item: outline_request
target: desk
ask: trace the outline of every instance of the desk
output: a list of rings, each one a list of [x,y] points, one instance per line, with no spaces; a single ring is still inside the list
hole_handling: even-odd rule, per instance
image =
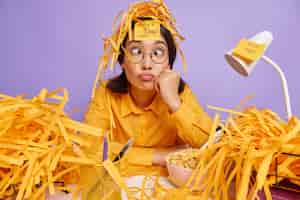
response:
[[[137,187],[141,188],[143,180],[144,180],[145,176],[132,176],[134,177],[125,178],[125,181],[129,188],[130,187]],[[53,195],[50,196],[49,192],[47,190],[46,195],[46,199],[49,200],[72,200],[72,196],[71,194],[67,194],[63,192],[58,191]],[[160,182],[163,186],[171,188],[174,188],[174,185],[173,185],[169,182],[167,178],[163,177],[161,177],[160,180]],[[122,193],[122,200],[128,200],[126,193],[123,190]],[[151,189],[154,185],[154,183],[150,181],[147,181],[147,187],[151,187]],[[77,199],[80,200],[80,198]]]
[[[272,200],[300,200],[300,193],[292,192],[276,188],[272,188],[271,190],[272,196]],[[141,187],[144,176],[132,176],[134,177],[126,178],[125,180],[127,185],[130,187],[136,186],[137,187]],[[47,200],[72,200],[71,196],[73,196],[70,194],[66,194],[62,192],[58,192],[54,195],[50,196],[48,192],[46,194]],[[171,188],[175,186],[171,184],[165,177],[160,177],[160,182],[163,186]],[[126,193],[123,190],[122,195],[122,200],[128,200]],[[265,198],[263,194],[262,193],[260,194],[261,200],[265,200]],[[147,186],[151,187],[152,186],[153,188],[153,183],[149,182]],[[77,199],[80,200],[80,199],[81,198]]]
[[[143,180],[144,180],[145,176],[133,176],[131,177],[125,178],[125,181],[128,187],[137,187],[141,188]],[[165,187],[170,188],[174,188],[175,186],[169,182],[167,178],[165,177],[160,177],[159,181],[161,182],[159,183]],[[147,181],[147,187],[152,188],[154,187],[154,185],[153,181]],[[128,200],[126,193],[123,190],[122,193],[122,200]],[[150,194],[154,191],[147,191],[148,194]],[[134,197],[138,198],[139,196],[137,195]]]

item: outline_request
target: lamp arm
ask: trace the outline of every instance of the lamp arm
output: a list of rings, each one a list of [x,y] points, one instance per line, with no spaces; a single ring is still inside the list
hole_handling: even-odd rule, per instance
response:
[[[283,72],[279,66],[273,61],[268,57],[264,55],[263,54],[262,58],[265,62],[269,64],[279,73],[283,88],[285,98],[286,110],[288,118],[289,120],[292,116],[292,112],[291,109],[290,98],[288,88],[287,81]]]

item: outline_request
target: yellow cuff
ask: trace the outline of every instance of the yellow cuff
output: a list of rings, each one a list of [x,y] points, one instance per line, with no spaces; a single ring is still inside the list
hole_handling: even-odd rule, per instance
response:
[[[154,150],[153,148],[131,148],[126,155],[126,157],[129,163],[141,165],[152,165],[153,156]]]

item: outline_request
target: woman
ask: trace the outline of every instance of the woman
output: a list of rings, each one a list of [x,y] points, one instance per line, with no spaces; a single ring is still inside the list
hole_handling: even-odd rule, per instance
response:
[[[159,174],[163,176],[167,175],[166,168],[166,155],[179,149],[185,144],[198,148],[207,140],[212,122],[208,114],[204,112],[191,90],[180,77],[179,73],[173,71],[173,66],[179,46],[177,40],[182,38],[176,30],[174,20],[166,6],[162,1],[144,2],[133,4],[123,16],[121,24],[112,36],[104,41],[104,56],[102,57],[101,70],[108,64],[108,58],[112,59],[112,67],[116,58],[122,68],[122,74],[108,81],[102,81],[95,90],[85,116],[85,122],[89,124],[103,129],[109,132],[111,141],[110,148],[114,154],[118,153],[123,145],[130,139],[134,140],[134,145],[126,154],[120,163],[121,174],[126,176]],[[91,188],[95,189],[96,182],[103,176],[103,170],[91,168],[86,168],[81,171],[86,193],[84,198],[91,199],[93,195],[97,196],[95,190],[91,193]],[[89,139],[94,141],[93,146],[86,151],[94,155],[101,156],[101,141],[95,141],[93,137]]]

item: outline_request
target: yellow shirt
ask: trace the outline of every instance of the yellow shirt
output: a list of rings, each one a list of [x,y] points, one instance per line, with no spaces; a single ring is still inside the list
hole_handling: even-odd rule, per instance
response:
[[[207,139],[212,123],[210,116],[204,111],[188,86],[185,86],[184,90],[180,95],[182,104],[176,112],[170,113],[168,108],[159,95],[155,96],[153,101],[147,108],[141,108],[137,107],[128,93],[124,94],[114,93],[106,88],[106,82],[103,82],[97,89],[94,99],[92,99],[85,115],[85,122],[89,124],[106,130],[110,130],[112,122],[114,123],[113,136],[113,141],[109,147],[113,153],[117,154],[130,137],[134,140],[134,146],[129,149],[120,163],[121,174],[124,176],[141,175],[148,175],[155,174],[166,175],[166,169],[159,166],[152,165],[152,161],[153,153],[155,149],[171,147],[179,144],[186,143],[194,147],[200,147]],[[100,169],[88,168],[82,171],[85,181],[90,183],[88,185],[95,183],[97,179],[101,178],[102,174]],[[101,158],[102,154],[101,140],[90,139],[94,141],[92,146],[88,151]]]

